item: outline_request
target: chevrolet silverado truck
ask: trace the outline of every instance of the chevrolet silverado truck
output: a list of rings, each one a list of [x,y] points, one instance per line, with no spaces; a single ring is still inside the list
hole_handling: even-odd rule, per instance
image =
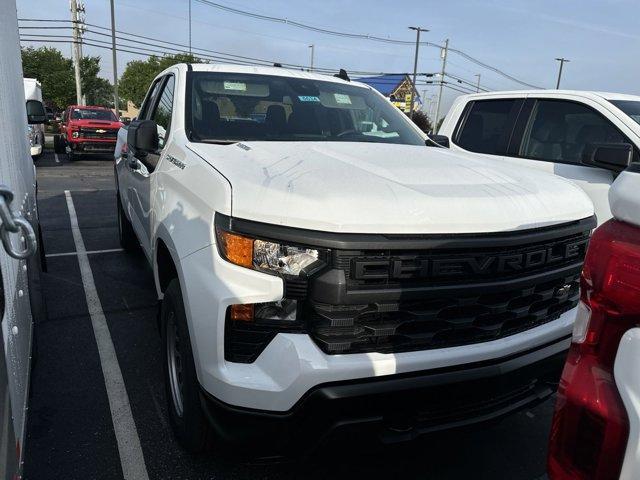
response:
[[[170,424],[183,447],[200,452],[211,438],[251,453],[292,455],[350,431],[367,431],[384,442],[406,441],[424,434],[499,418],[550,397],[559,379],[579,298],[579,276],[590,234],[595,225],[593,205],[581,189],[559,176],[424,145],[426,138],[396,107],[369,86],[351,81],[345,71],[329,76],[274,67],[179,64],[160,73],[149,89],[138,119],[119,131],[115,162],[120,242],[125,249],[142,249],[152,267],[160,306],[159,323]]]
[[[61,134],[54,136],[54,151],[59,154],[64,153],[68,155],[69,160],[73,160],[76,155],[93,154],[112,154],[116,145],[117,133],[123,124],[119,120],[111,109],[105,107],[72,105],[64,111],[60,126]]]

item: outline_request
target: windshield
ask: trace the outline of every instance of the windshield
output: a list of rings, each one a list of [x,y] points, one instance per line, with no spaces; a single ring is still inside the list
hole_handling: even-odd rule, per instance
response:
[[[640,124],[640,101],[618,100],[609,100],[611,103],[621,110],[637,123]]]
[[[108,110],[98,109],[74,109],[71,114],[71,118],[75,120],[82,119],[94,120],[111,121],[117,121],[115,115],[112,111]]]
[[[250,141],[339,141],[393,143],[399,144],[424,145],[424,141],[417,131],[413,129],[400,111],[370,89],[336,82],[274,76],[209,72],[193,72],[190,76],[187,98],[191,108],[186,111],[186,122],[192,141],[205,142]]]

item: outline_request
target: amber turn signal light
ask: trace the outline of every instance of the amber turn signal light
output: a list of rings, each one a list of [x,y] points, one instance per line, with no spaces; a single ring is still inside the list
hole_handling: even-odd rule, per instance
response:
[[[237,265],[249,268],[252,268],[253,264],[253,239],[248,238],[219,229],[218,230],[218,238],[220,242],[221,251],[228,261]]]
[[[235,304],[230,306],[230,316],[231,320],[238,321],[253,321],[254,317],[254,304]]]

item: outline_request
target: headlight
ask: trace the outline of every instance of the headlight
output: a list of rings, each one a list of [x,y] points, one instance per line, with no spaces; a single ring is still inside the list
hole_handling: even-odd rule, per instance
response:
[[[227,231],[220,227],[216,227],[216,235],[220,253],[222,257],[233,264],[259,271],[281,276],[285,283],[285,292],[289,291],[287,285],[294,284],[306,283],[306,277],[317,271],[325,265],[324,261],[319,257],[319,250],[258,239]],[[271,325],[274,329],[277,324],[283,328],[297,324],[298,319],[298,299],[303,298],[294,294],[288,298],[283,298],[274,302],[250,304],[234,304],[229,307],[229,318],[232,322],[228,327],[232,331],[236,322],[244,323],[250,322],[254,325]]]
[[[298,276],[304,272],[309,273],[317,264],[319,254],[318,250],[286,245],[269,241],[254,239],[226,231],[217,227],[216,232],[221,254],[226,260],[237,265],[262,271],[270,272],[285,276]]]
[[[72,134],[72,138],[77,138],[79,137],[79,133],[78,131],[74,131]]]

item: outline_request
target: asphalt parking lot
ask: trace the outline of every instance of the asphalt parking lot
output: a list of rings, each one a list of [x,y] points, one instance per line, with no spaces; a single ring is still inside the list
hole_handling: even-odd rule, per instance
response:
[[[382,447],[364,439],[324,449],[305,460],[284,463],[269,461],[238,462],[212,452],[195,457],[183,452],[174,440],[167,422],[160,361],[160,343],[156,325],[157,306],[151,271],[142,255],[123,253],[118,245],[113,164],[109,159],[80,159],[70,163],[65,156],[47,152],[37,162],[39,212],[48,267],[45,280],[47,319],[36,324],[37,345],[33,370],[25,458],[25,476],[28,480],[55,479],[123,479],[119,452],[105,382],[88,308],[74,240],[68,198],[72,199],[78,223],[128,396],[149,479],[360,478],[482,479],[539,479],[544,477],[546,449],[553,404],[549,401],[490,426],[427,438],[408,444]]]

